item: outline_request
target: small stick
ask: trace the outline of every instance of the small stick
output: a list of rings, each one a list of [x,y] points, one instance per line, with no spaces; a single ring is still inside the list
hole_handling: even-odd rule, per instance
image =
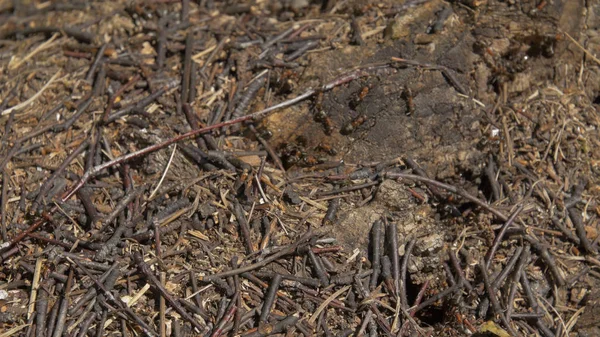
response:
[[[166,318],[165,314],[166,308],[165,297],[160,295],[159,308],[160,332],[160,336],[162,337],[166,337]],[[160,284],[164,287],[166,283],[166,273],[164,272],[160,272]]]
[[[452,265],[454,268],[456,272],[459,277],[459,282],[466,287],[469,291],[473,291],[473,288],[469,281],[467,280],[463,270],[462,269],[460,265],[460,263],[457,257],[454,252],[455,251],[449,250],[448,252]]]
[[[207,79],[207,82],[205,87],[210,87],[213,80],[213,76],[210,76],[210,79],[206,74],[206,70],[208,66],[212,64],[213,60],[217,55],[217,54],[221,52],[221,51],[227,42],[228,43],[230,39],[228,38],[221,38],[221,39],[218,44],[211,53],[203,65],[200,69],[200,73],[203,77],[203,78]]]
[[[27,314],[28,321],[32,316],[35,307],[39,286],[40,275],[43,261],[41,258],[37,258],[33,277],[30,296]]]
[[[60,301],[56,300],[50,312],[50,317],[49,315],[45,336],[52,336],[56,322],[56,319],[60,305]]]
[[[190,0],[182,0],[181,10],[180,17],[180,21],[183,22],[188,22],[189,18],[189,9],[190,11],[189,4]]]
[[[383,224],[380,220],[376,220],[373,224],[371,231],[372,239],[372,257],[371,255],[372,263],[373,273],[372,273],[369,286],[371,290],[376,288],[380,273],[381,263],[381,242],[382,238]]]
[[[88,317],[84,320],[77,335],[77,337],[84,337],[87,335],[89,327],[90,327],[93,322],[97,317],[97,313],[93,312],[89,313]]]
[[[270,39],[261,45],[261,49],[264,50],[268,49],[271,46],[275,44],[281,40],[285,38],[294,32],[299,27],[293,26],[286,30]]]
[[[239,275],[233,275],[235,295],[234,299],[236,308],[237,307],[241,309],[236,310],[233,320],[232,332],[231,335],[240,335],[238,334],[243,316],[241,307],[243,309],[240,277]],[[237,256],[234,256],[231,261],[232,268],[237,268],[239,264],[238,265],[238,260]],[[273,296],[273,301],[276,299],[276,290]],[[281,280],[278,281],[281,282]],[[276,286],[279,287],[279,285]]]
[[[35,336],[43,336],[44,331],[46,327],[46,320],[48,308],[48,301],[49,293],[46,289],[51,289],[55,282],[53,279],[45,280],[45,285],[40,288],[41,289],[38,300],[36,304],[36,325]]]
[[[4,39],[12,37],[19,35],[30,35],[34,34],[41,33],[48,35],[59,33],[64,34],[67,36],[72,37],[80,42],[88,44],[92,43],[95,37],[93,34],[85,32],[78,28],[70,27],[41,26],[37,27],[34,27],[10,31],[0,35],[0,39]]]
[[[501,212],[497,210],[490,205],[486,202],[479,199],[473,196],[467,192],[463,189],[428,178],[412,174],[398,173],[387,172],[385,175],[386,178],[396,179],[401,178],[419,181],[424,183],[433,185],[437,187],[442,188],[450,192],[458,195],[472,202],[485,209],[496,216],[503,221],[507,221],[509,218]]]
[[[578,237],[580,241],[580,245],[584,248],[584,250],[591,254],[596,255],[598,254],[596,247],[594,247],[588,238],[582,219],[580,212],[577,208],[573,207],[568,208],[568,213],[569,217],[575,228]]]
[[[523,210],[524,206],[520,205],[510,216],[508,220],[504,223],[499,232],[494,239],[492,245],[489,249],[485,256],[486,268],[490,268],[490,265],[494,255],[504,236],[507,230],[514,221],[520,212]]]
[[[485,173],[486,177],[487,178],[491,188],[494,201],[496,201],[500,200],[500,187],[496,179],[496,176],[495,167],[492,155],[490,155],[488,160],[488,164],[485,169]],[[489,269],[489,264],[488,267]]]
[[[277,296],[276,295],[282,280],[282,276],[280,274],[276,274],[272,279],[270,284],[268,290],[264,296],[262,309],[259,320],[260,323],[266,323],[271,312],[274,303]]]
[[[317,196],[321,197],[331,195],[340,194],[348,192],[365,188],[373,186],[380,184],[380,182],[378,181],[372,181],[374,182],[369,182],[367,183],[354,185],[328,191],[324,191],[317,194]]]
[[[451,72],[449,68],[439,65],[427,63],[421,63],[417,61],[409,60],[401,58],[393,57],[392,56],[391,60],[409,65],[418,67],[434,69],[442,72],[443,75],[447,78],[450,83],[459,93],[464,95],[468,95],[468,93],[460,83],[454,76]]]
[[[171,81],[169,82],[140,100],[132,105],[122,109],[107,117],[106,123],[111,123],[129,114],[144,113],[144,108],[163,95],[172,89],[176,88],[180,84],[176,81]]]
[[[237,306],[235,304],[236,301],[232,300],[230,304],[228,309],[218,325],[210,336],[211,337],[219,337],[224,331],[225,325],[232,319],[234,315],[237,310]]]
[[[406,280],[408,265],[411,253],[417,240],[412,240],[408,242],[408,243],[405,249],[405,253],[403,257],[401,268],[400,283],[400,296],[401,308],[406,311],[408,308],[407,292],[406,285],[407,280]]]
[[[63,333],[65,326],[68,306],[69,304],[71,289],[73,285],[73,281],[74,273],[73,268],[71,268],[69,274],[67,281],[61,300],[56,320],[56,324],[53,332],[52,337],[61,337]]]
[[[92,82],[93,77],[96,70],[98,66],[101,62],[104,55],[104,53],[108,45],[105,43],[100,47],[92,64],[89,69],[85,79],[88,82]]]
[[[265,77],[266,72],[261,74],[250,83],[244,94],[240,97],[239,102],[233,112],[231,118],[233,119],[238,118],[244,115],[246,110],[250,104],[250,103],[257,95],[259,90],[263,87],[266,82],[266,75]]]
[[[310,248],[307,252],[307,254],[313,266],[313,269],[320,281],[322,286],[327,286],[330,282],[327,274],[319,259]]]
[[[138,269],[146,278],[149,282],[165,299],[173,309],[196,328],[202,332],[204,327],[197,322],[189,313],[182,308],[179,302],[172,297],[169,293],[161,284],[154,274],[153,274],[148,265],[144,260],[142,256],[139,252],[133,252],[133,259],[136,264]]]
[[[509,332],[511,336],[518,336],[517,332],[513,328],[509,320],[503,313],[503,311],[496,294],[496,289],[492,285],[486,270],[486,264],[484,260],[481,260],[479,265],[482,275],[485,288],[491,303],[492,303],[492,308],[497,316],[498,314],[502,322],[505,326]]]
[[[339,296],[350,289],[352,287],[349,285],[340,289],[334,293],[321,303],[321,304],[317,309],[312,315],[310,319],[308,321],[309,324],[313,325],[316,321],[322,311],[334,300]]]
[[[284,58],[285,62],[291,62],[295,60],[303,55],[310,50],[318,46],[320,42],[316,41],[307,41],[304,45],[288,55]]]
[[[158,32],[156,41],[157,45],[156,50],[157,55],[156,58],[156,65],[159,70],[163,69],[165,61],[166,55],[167,34],[166,29],[166,21],[170,18],[167,14],[159,18],[158,25]]]
[[[262,278],[273,278],[277,275],[279,275],[285,280],[281,282],[284,286],[291,287],[295,287],[300,284],[311,287],[316,288],[320,286],[320,281],[316,279],[311,278],[301,277],[289,274],[279,274],[272,272],[256,272],[255,275]]]
[[[578,236],[573,233],[573,231],[568,228],[564,225],[562,223],[559,219],[555,218],[552,218],[552,221],[553,225],[557,227],[565,236],[576,244],[579,245],[581,241],[580,240]]]
[[[106,321],[108,317],[108,310],[105,308],[103,308],[101,313],[99,321],[96,326],[97,326],[96,331],[95,337],[102,337],[105,335],[104,332],[104,326]]]
[[[415,308],[420,305],[421,302],[428,287],[430,281],[428,278],[422,286],[418,293],[416,298],[413,304],[413,308]],[[417,310],[413,309],[409,311],[411,317],[415,317],[414,316]]]
[[[203,281],[207,282],[244,273],[249,272],[262,267],[284,256],[294,253],[301,246],[308,243],[307,242],[314,235],[311,231],[307,231],[299,240],[276,253],[270,256],[259,262],[242,267],[232,270],[205,276],[200,276],[199,279]]]
[[[398,239],[397,228],[395,223],[391,223],[386,225],[386,234],[388,241],[388,255],[390,259],[391,265],[391,270],[392,276],[394,283],[394,288],[395,294],[400,294],[399,284],[400,274],[400,266],[398,252]]]
[[[254,251],[249,227],[248,226],[247,220],[244,214],[242,207],[236,199],[233,208],[233,212],[236,217],[239,227],[244,239],[244,243],[246,248],[246,252],[248,255],[253,253]]]
[[[184,59],[183,64],[183,73],[181,87],[181,103],[187,103],[188,101],[190,84],[191,72],[191,66],[192,60],[193,46],[194,42],[193,31],[187,33],[186,39]]]
[[[340,198],[336,198],[336,199],[331,200],[329,204],[324,218],[323,219],[323,225],[331,225],[333,224],[338,210],[341,204],[341,200]]]
[[[517,262],[522,253],[523,249],[523,247],[522,246],[518,246],[515,251],[515,252],[501,273],[493,280],[492,285],[495,288],[499,288],[510,273]]]
[[[509,295],[506,302],[506,310],[505,314],[507,317],[511,316],[514,307],[513,304],[514,298],[518,290],[519,279],[521,275],[521,271],[529,261],[530,255],[530,246],[525,246],[518,262],[513,271],[513,276],[511,280],[511,286],[509,291]]]
[[[384,255],[381,259],[381,268],[382,272],[381,273],[384,280],[384,284],[386,288],[389,293],[395,296],[397,296],[393,282],[393,280],[391,270],[391,261],[388,255]],[[388,235],[388,233],[385,234]]]
[[[0,199],[1,233],[3,243],[6,242],[8,238],[7,236],[6,215],[6,207],[7,201],[8,187],[10,179],[9,178],[8,172],[5,168],[2,172],[2,187]]]
[[[190,270],[190,277],[192,285],[192,290],[194,294],[194,300],[196,304],[200,310],[204,310],[201,298],[200,297],[200,293],[199,295],[198,290],[197,279],[194,270]]]
[[[354,334],[355,337],[358,337],[363,335],[366,328],[368,324],[372,319],[373,312],[370,310],[369,309],[366,313],[360,326],[356,331]]]
[[[457,283],[450,269],[449,265],[445,262],[441,265],[448,276],[447,278],[447,282],[452,286]],[[460,278],[459,281],[460,283]]]

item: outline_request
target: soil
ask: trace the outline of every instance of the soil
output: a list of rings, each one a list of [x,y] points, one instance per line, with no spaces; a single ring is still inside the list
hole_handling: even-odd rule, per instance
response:
[[[96,334],[227,335],[260,336],[292,319],[279,333],[311,335],[562,336],[594,336],[600,333],[599,265],[600,125],[600,0],[506,0],[184,1],[0,1],[0,150],[2,234],[0,293],[0,328],[10,336],[58,333],[87,335],[81,324],[88,321]],[[103,293],[94,280],[112,268],[118,272],[108,291],[127,302],[141,294],[131,313],[107,295],[84,297],[88,289]],[[374,252],[400,260],[407,273],[405,281],[386,274]],[[269,289],[278,288],[275,275],[285,275],[275,304],[264,307]],[[309,92],[307,98],[265,114],[262,110]],[[187,136],[169,147],[170,139],[207,126],[202,136]],[[254,113],[260,116],[230,125],[218,124]],[[373,248],[379,220],[384,239]],[[150,267],[145,271],[133,254],[140,253]],[[272,261],[268,258],[289,248],[290,252]],[[292,287],[285,277],[304,278]],[[65,317],[56,313],[60,305],[69,309]],[[144,321],[153,333],[147,333],[137,319]]]

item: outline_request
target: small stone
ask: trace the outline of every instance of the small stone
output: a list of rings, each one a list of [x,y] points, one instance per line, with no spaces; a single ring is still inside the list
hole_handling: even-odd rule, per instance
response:
[[[431,34],[428,34],[420,33],[415,35],[414,42],[416,44],[428,44],[434,41],[435,36]]]
[[[307,0],[292,0],[290,5],[292,9],[297,10],[304,9],[302,8],[308,7],[309,3],[309,1]]]
[[[375,198],[377,202],[385,206],[392,211],[405,211],[413,206],[410,201],[412,196],[408,191],[405,186],[392,180],[384,180],[381,184],[378,190]]]
[[[283,197],[286,202],[296,205],[301,203],[302,201],[299,196],[298,193],[291,189],[286,189],[284,192]]]
[[[400,39],[406,37],[410,34],[410,31],[405,24],[404,20],[401,18],[397,18],[399,19],[392,20],[387,26],[384,31],[384,38],[394,40]]]
[[[198,211],[200,215],[201,216],[199,217],[204,219],[209,217],[216,212],[216,208],[213,206],[207,203],[206,203],[199,206]]]

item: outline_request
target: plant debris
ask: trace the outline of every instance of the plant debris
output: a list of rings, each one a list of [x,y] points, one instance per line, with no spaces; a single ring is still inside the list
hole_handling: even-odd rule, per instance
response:
[[[599,119],[600,75],[597,2],[468,0],[252,1],[0,1],[0,171],[1,175],[0,336],[305,336],[592,336],[600,334],[596,313],[600,310],[599,201],[600,154]]]

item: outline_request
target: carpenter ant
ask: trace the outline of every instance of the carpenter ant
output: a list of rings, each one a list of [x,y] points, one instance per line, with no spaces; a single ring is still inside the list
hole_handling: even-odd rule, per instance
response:
[[[319,160],[315,157],[311,155],[307,155],[302,158],[302,163],[306,166],[314,166],[320,163],[320,160]]]
[[[331,119],[324,110],[318,110],[315,114],[314,116],[316,121],[320,122],[323,125],[325,134],[330,135],[331,135],[334,129],[333,121]]]
[[[337,153],[337,152],[331,145],[327,143],[322,142],[318,144],[318,145],[316,148],[317,151],[321,151],[326,153],[330,155],[336,155]]]
[[[413,99],[414,97],[411,89],[410,88],[406,88],[402,93],[402,97],[406,102],[407,106],[407,110],[406,114],[409,116],[414,114],[415,110],[415,104]]]
[[[356,109],[357,106],[362,102],[369,92],[369,90],[370,90],[368,86],[364,86],[354,97],[351,101],[350,104],[350,108],[352,109]]]
[[[339,132],[345,135],[352,133],[354,131],[363,124],[364,124],[367,119],[367,117],[365,114],[361,114],[346,124],[344,126]]]

